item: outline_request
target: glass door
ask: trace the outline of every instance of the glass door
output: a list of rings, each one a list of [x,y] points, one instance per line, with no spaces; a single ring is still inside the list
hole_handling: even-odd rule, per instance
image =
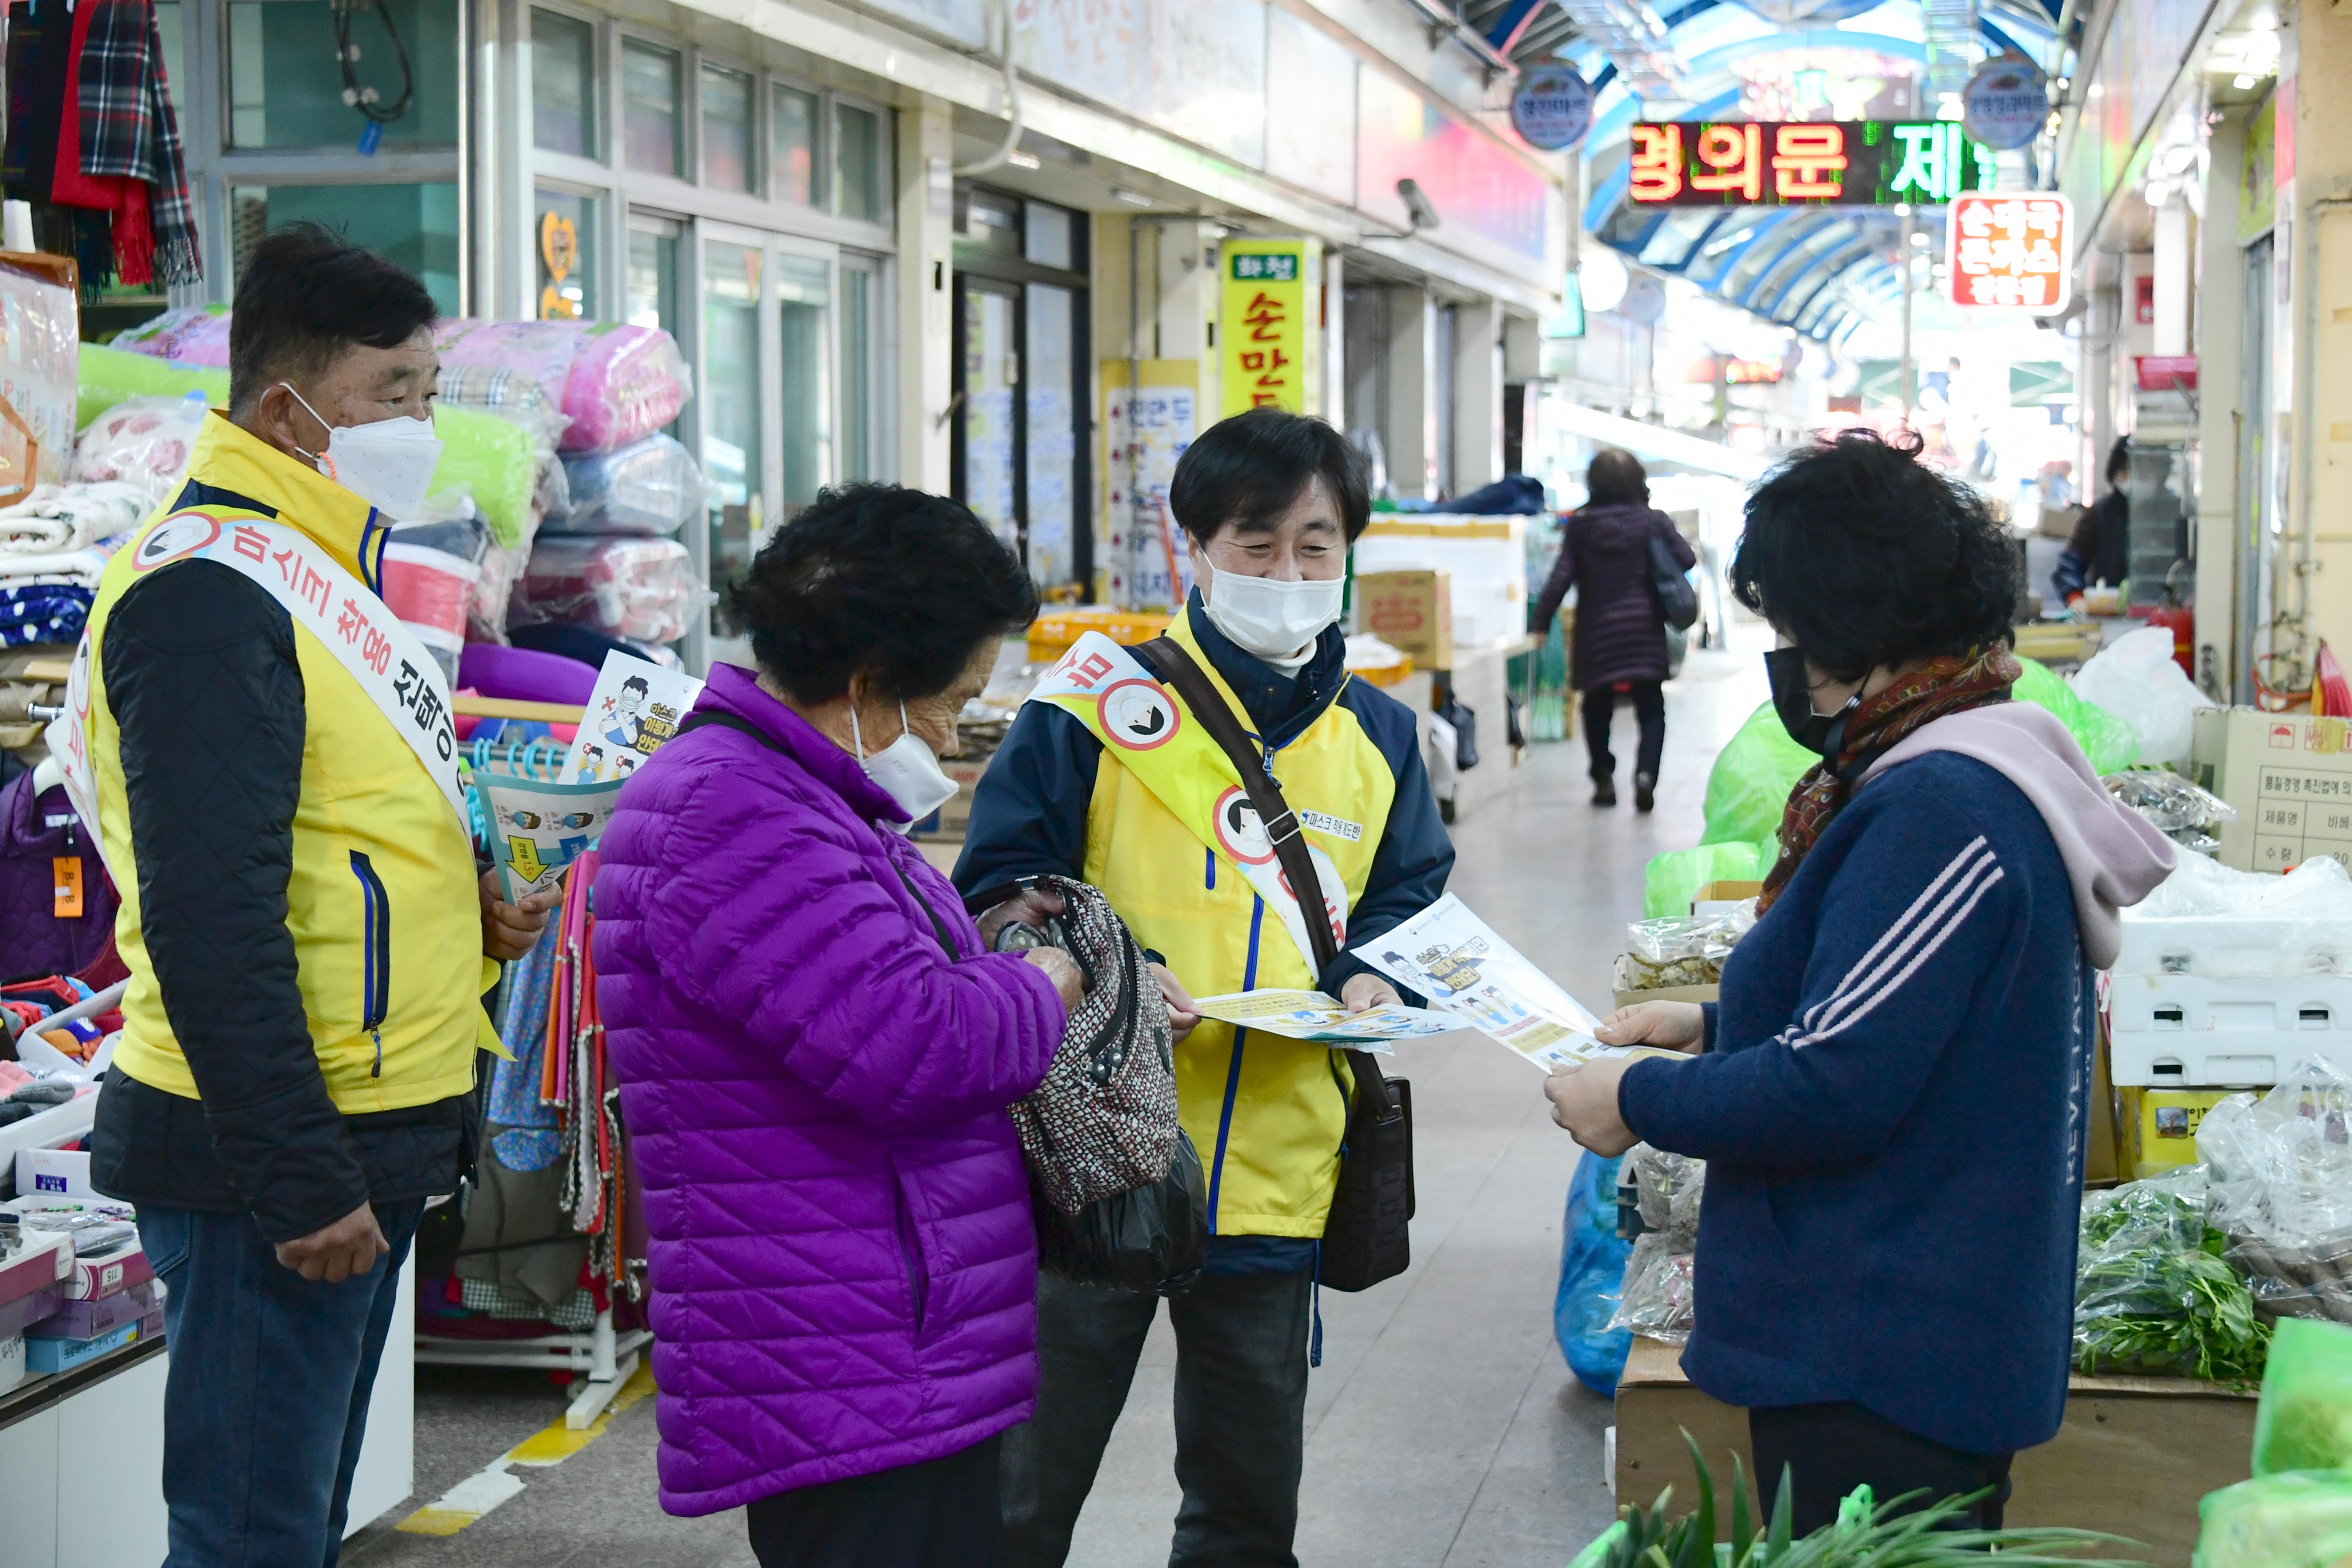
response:
[[[833,363],[830,334],[833,266],[827,258],[782,252],[777,256],[775,270],[781,392],[779,401],[782,489],[778,498],[780,522],[810,502],[833,478]]]
[[[761,282],[766,258],[762,247],[707,237],[702,243],[702,370],[699,408],[702,461],[709,491],[708,572],[711,586],[721,592],[748,566],[763,521],[763,408],[760,348]],[[716,619],[722,637],[738,635],[721,615]]]
[[[956,492],[1016,555],[1026,556],[1016,455],[1022,451],[1024,411],[1016,397],[1021,371],[1017,332],[1021,290],[1015,286],[987,279],[962,278],[958,296],[956,386],[958,414],[952,463]]]
[[[1043,586],[1066,583],[1076,575],[1075,533],[1078,513],[1076,486],[1077,411],[1076,407],[1076,297],[1070,289],[1032,282],[1024,287],[1024,471],[1023,481],[1028,564],[1034,580]]]

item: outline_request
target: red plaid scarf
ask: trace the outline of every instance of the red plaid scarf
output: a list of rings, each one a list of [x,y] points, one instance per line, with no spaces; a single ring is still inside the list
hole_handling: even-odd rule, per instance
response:
[[[2010,700],[2011,689],[2022,668],[2005,647],[1996,646],[1964,655],[1932,658],[1858,705],[1848,719],[1839,752],[1807,771],[1790,792],[1780,833],[1780,853],[1758,900],[1759,912],[1769,907],[1851,795],[1852,783],[1867,763],[1930,722],[1957,712]]]
[[[99,191],[110,191],[117,216],[117,261],[125,282],[194,283],[201,278],[201,252],[186,187],[181,145],[163,68],[159,26],[151,0],[83,0],[89,16],[75,64],[75,101],[66,107],[78,117],[79,172]],[[77,33],[86,25],[78,14]]]

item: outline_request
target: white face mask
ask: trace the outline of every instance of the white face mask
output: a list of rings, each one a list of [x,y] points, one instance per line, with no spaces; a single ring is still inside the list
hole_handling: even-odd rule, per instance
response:
[[[1286,582],[1214,570],[1202,552],[1201,561],[1209,570],[1203,588],[1210,622],[1244,650],[1268,662],[1294,667],[1303,662],[1322,631],[1339,619],[1345,592],[1345,578]]]
[[[898,739],[870,758],[865,753],[856,710],[850,715],[856,754],[866,775],[882,788],[908,817],[905,823],[892,825],[902,836],[955,796],[960,786],[944,772],[932,750],[907,726],[903,701],[899,709],[903,732]]]
[[[326,476],[395,521],[414,520],[420,512],[443,447],[431,421],[399,416],[354,426],[330,426],[330,438],[324,452],[314,454],[298,447]],[[281,383],[323,427],[329,425],[289,384]]]

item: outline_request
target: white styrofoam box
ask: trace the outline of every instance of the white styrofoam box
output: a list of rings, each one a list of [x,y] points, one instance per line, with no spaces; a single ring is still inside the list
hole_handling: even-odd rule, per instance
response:
[[[90,1152],[44,1148],[22,1150],[16,1154],[15,1174],[16,1193],[23,1196],[90,1198],[99,1196],[90,1184]]]
[[[1454,635],[1457,645],[1482,646],[1525,635],[1528,603],[1526,534],[1529,519],[1524,516],[1470,516],[1438,513],[1378,513],[1352,550],[1355,573],[1442,569],[1451,574]]]
[[[2112,975],[2109,993],[2111,1079],[2120,1087],[2258,1087],[2274,1084],[2315,1056],[2352,1075],[2352,975],[2310,974],[2284,977],[2214,978],[2197,974]]]
[[[2121,921],[2121,950],[2110,972],[2116,976],[2188,974],[2217,978],[2267,976],[2287,977],[2309,973],[2352,974],[2352,929],[2344,921],[2230,915],[2158,917],[2137,917],[2126,910]]]

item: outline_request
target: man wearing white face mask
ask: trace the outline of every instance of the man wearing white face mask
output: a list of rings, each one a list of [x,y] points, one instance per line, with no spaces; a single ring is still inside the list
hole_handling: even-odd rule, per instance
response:
[[[1324,989],[1359,1008],[1402,1000],[1393,988],[1345,952],[1326,967],[1311,960],[1305,919],[1226,758],[1181,697],[1121,665],[1123,650],[1080,648],[1023,709],[978,787],[956,881],[986,931],[1010,918],[1033,922],[1059,906],[1050,895],[1004,893],[1018,879],[1052,872],[1099,887],[1141,943],[1165,958],[1162,984],[1186,1033],[1175,1053],[1181,1120],[1208,1170],[1212,1237],[1203,1280],[1169,1303],[1178,1341],[1176,1469],[1184,1490],[1171,1564],[1290,1568],[1318,1245],[1331,1205],[1351,1089],[1340,1053],[1193,1017],[1188,998],[1259,987]],[[1454,858],[1417,747],[1414,715],[1345,670],[1340,617],[1348,548],[1370,521],[1364,460],[1328,424],[1268,408],[1223,420],[1191,445],[1173,475],[1170,509],[1186,533],[1197,588],[1168,635],[1205,672],[1302,826],[1345,948],[1382,933],[1441,896]],[[1045,1278],[1038,1285],[1040,1388],[1036,1417],[1008,1434],[1003,1461],[1007,1562],[1017,1568],[1061,1563],[1157,1309],[1157,1298]]]
[[[79,814],[92,823],[123,901],[115,936],[130,975],[121,1035],[91,1140],[93,1184],[137,1205],[145,1254],[169,1289],[164,1467],[171,1567],[334,1562],[374,1373],[396,1302],[399,1273],[428,1198],[451,1192],[469,1157],[476,1049],[497,1043],[480,1003],[503,959],[529,950],[551,898],[513,908],[477,875],[439,666],[378,596],[386,532],[422,500],[440,449],[429,419],[436,376],[431,296],[400,268],[312,227],[268,236],[243,264],[232,330],[231,409],[207,416],[184,489],[109,563],[78,656],[68,717],[50,731]]]

